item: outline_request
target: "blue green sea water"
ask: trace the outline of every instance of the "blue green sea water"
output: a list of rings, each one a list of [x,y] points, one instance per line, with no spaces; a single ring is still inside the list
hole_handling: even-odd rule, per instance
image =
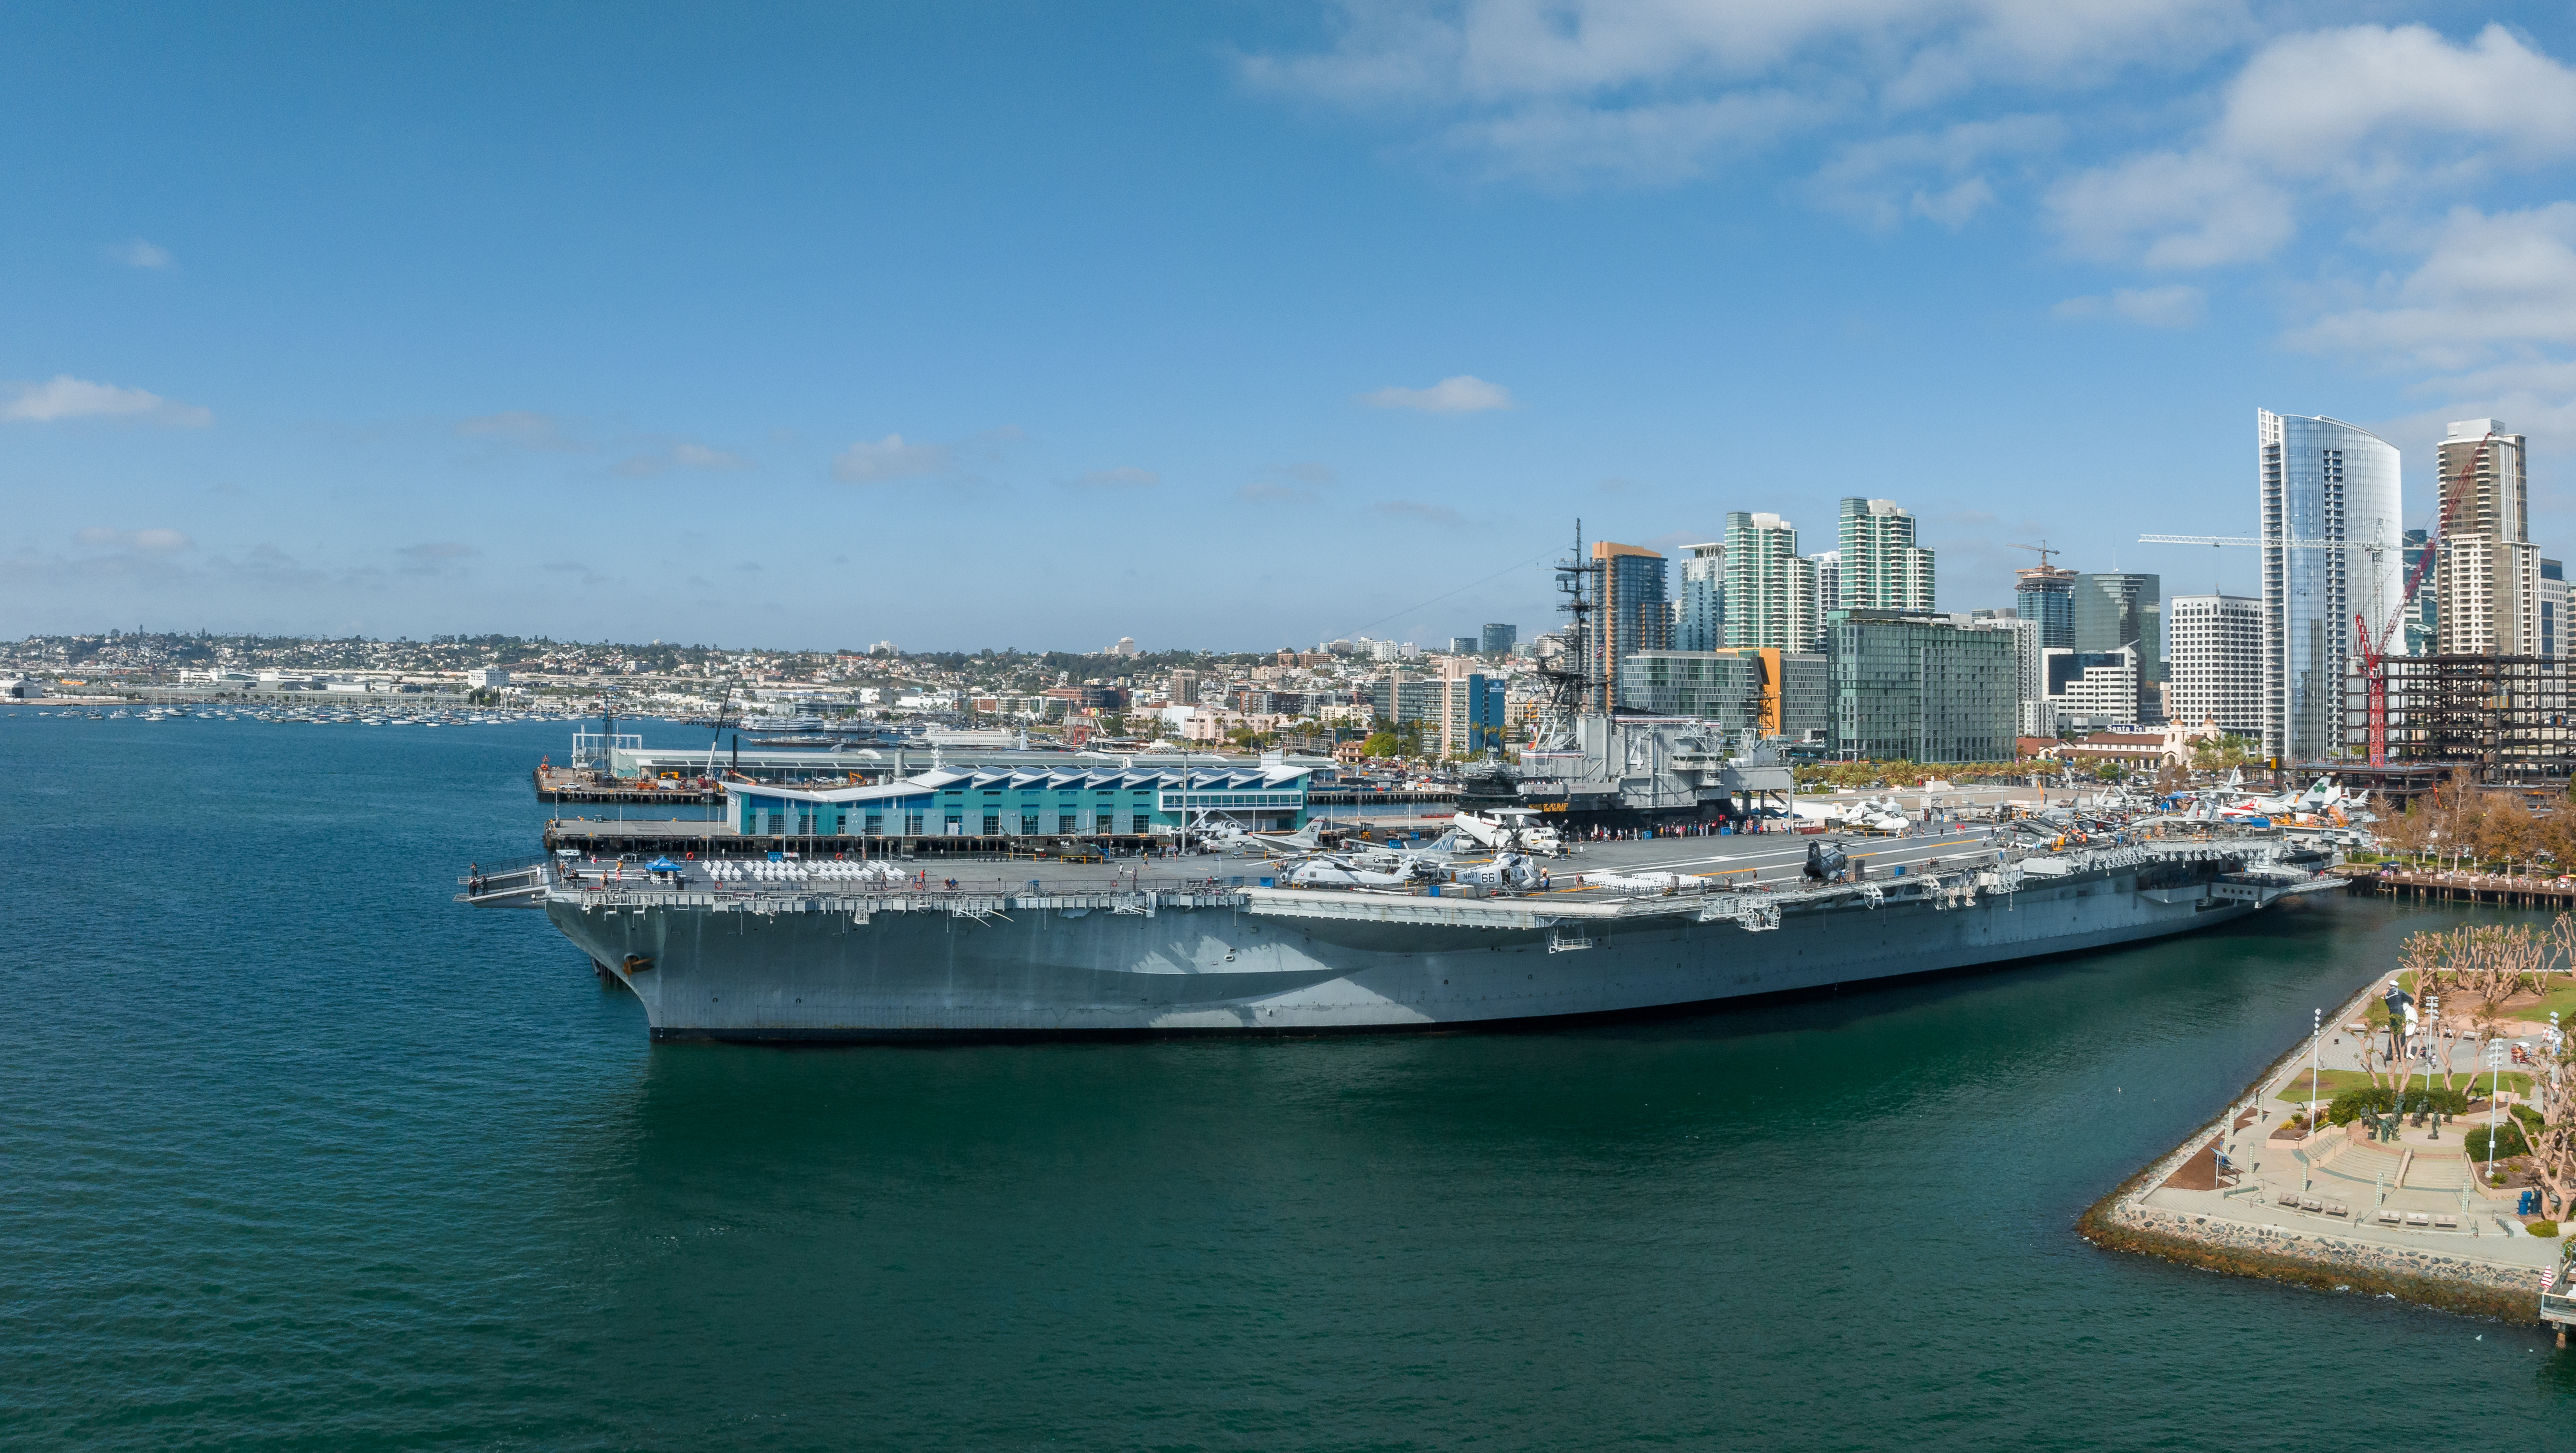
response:
[[[803,1049],[647,1044],[640,1014],[534,913],[467,910],[448,901],[463,862],[527,855],[541,819],[525,769],[565,743],[561,724],[428,728],[42,718],[0,716],[0,866],[14,886],[0,972],[0,1444],[18,1448],[1004,1449],[2576,1447],[2576,1361],[2534,1330],[2211,1274],[2091,1249],[2072,1230],[2084,1207],[2213,1113],[2309,1022],[2387,963],[2402,932],[2457,915],[2339,900],[2149,947],[1829,998],[1545,1032],[1241,1042]]]

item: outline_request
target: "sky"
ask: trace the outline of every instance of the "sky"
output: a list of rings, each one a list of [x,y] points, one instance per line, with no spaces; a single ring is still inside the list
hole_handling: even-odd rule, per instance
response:
[[[802,648],[1265,649],[1363,633],[1436,645],[1489,621],[1553,625],[1550,563],[1582,536],[1665,548],[1719,537],[1727,510],[1778,511],[1826,550],[1843,495],[1893,499],[1919,517],[1946,610],[2004,605],[2037,543],[2073,569],[2159,570],[2168,593],[2254,590],[2253,551],[2138,545],[2141,532],[2251,534],[2257,408],[2359,422],[2404,451],[2409,522],[2430,519],[2433,449],[2449,419],[2495,417],[2532,438],[2533,532],[2551,556],[2576,549],[2576,34],[2566,10],[2142,0],[1381,1],[1361,6],[0,6],[0,634],[131,629],[385,636],[494,633]]]

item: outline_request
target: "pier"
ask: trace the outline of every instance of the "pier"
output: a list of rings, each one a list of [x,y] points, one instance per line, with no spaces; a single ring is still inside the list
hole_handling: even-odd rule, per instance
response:
[[[541,766],[531,770],[537,801],[548,803],[612,805],[668,805],[681,804],[714,805],[723,801],[723,787],[711,777],[674,780],[647,778],[602,780],[594,773]]]
[[[2561,910],[2576,909],[2576,878],[2543,877],[2459,870],[2401,869],[2355,865],[2333,870],[2349,877],[2356,891],[2428,901],[2453,901]]]

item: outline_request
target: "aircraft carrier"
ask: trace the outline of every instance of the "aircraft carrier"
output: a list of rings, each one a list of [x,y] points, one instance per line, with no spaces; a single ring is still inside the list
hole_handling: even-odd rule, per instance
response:
[[[1811,838],[1787,834],[1592,844],[1521,887],[1297,888],[1263,861],[1203,856],[1094,863],[688,860],[668,868],[560,859],[472,884],[471,901],[537,904],[607,979],[633,990],[656,1039],[800,1041],[1291,1033],[1423,1029],[1632,1012],[1868,982],[2132,943],[2232,921],[2285,897],[2328,885],[2276,834],[2219,829],[2142,841],[2036,850],[1977,831],[1852,845],[1857,879],[1817,884],[1800,871]]]

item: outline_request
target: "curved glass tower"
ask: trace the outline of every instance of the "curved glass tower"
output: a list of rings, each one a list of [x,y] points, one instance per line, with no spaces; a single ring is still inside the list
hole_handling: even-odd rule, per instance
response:
[[[2345,692],[2357,689],[2356,615],[2368,616],[2376,633],[2402,597],[2404,558],[2399,450],[2361,428],[2331,418],[2282,415],[2258,409],[2258,471],[2261,514],[2265,753],[2291,763],[2326,761],[2361,748],[2347,737]]]

